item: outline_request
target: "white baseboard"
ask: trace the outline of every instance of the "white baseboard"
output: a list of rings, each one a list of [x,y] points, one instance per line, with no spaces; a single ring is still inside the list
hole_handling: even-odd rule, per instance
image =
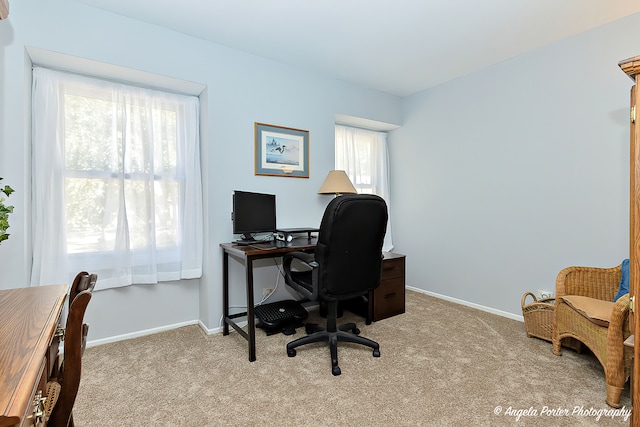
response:
[[[410,286],[406,286],[407,289],[448,301],[459,304],[471,307],[477,309],[504,317],[522,322],[524,322],[524,319],[522,315],[518,315],[478,304],[455,298],[440,294],[434,292],[428,291]]]
[[[91,347],[104,344],[121,341],[144,336],[166,331],[179,328],[185,326],[200,324],[202,323],[197,320],[193,320],[175,324],[167,325],[155,328],[144,330],[134,332],[126,334],[118,335],[101,339],[87,341],[87,347]]]
[[[188,321],[140,331],[110,337],[96,340],[87,341],[87,347],[91,347],[104,344],[121,341],[144,336],[175,329],[185,326],[193,325],[197,325],[208,335],[222,333],[223,327],[207,328],[202,321],[196,320]],[[407,289],[451,302],[467,306],[504,317],[519,321],[524,322],[523,316],[510,313],[463,300],[432,292],[410,286],[406,286]],[[242,327],[246,325],[246,322],[238,322],[238,326]],[[308,307],[311,311],[318,306]],[[230,332],[234,332],[233,328],[230,328]]]
[[[196,322],[204,332],[208,335],[212,335],[217,333],[221,333],[223,332],[223,328],[224,327],[220,326],[213,328],[208,328],[200,321]],[[246,326],[247,322],[248,321],[243,321],[241,322],[237,322],[238,326],[242,327]],[[229,327],[229,332],[231,333],[236,331],[231,327]]]

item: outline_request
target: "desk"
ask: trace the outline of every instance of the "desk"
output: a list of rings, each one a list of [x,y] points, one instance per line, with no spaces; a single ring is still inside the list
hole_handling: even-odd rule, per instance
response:
[[[36,424],[32,418],[34,410],[34,396],[39,392],[44,393],[44,387],[49,378],[58,349],[58,338],[53,336],[60,321],[60,316],[67,293],[68,285],[51,285],[46,286],[4,290],[0,291],[0,426],[23,426]]]
[[[246,246],[240,246],[229,243],[220,244],[223,252],[223,335],[229,335],[229,325],[248,341],[249,361],[256,361],[254,301],[253,274],[253,261],[258,259],[279,257],[288,252],[297,251],[314,251],[318,239],[303,237],[293,239],[290,243],[276,241]],[[245,263],[246,279],[246,301],[247,311],[231,315],[229,311],[229,254]],[[247,316],[248,332],[239,327],[234,319]]]

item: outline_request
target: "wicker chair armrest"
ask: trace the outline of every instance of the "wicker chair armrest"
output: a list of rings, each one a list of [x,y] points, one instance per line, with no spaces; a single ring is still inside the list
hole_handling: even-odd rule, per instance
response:
[[[615,267],[607,268],[576,266],[566,267],[558,273],[556,280],[556,297],[560,297],[566,295],[578,295],[605,300],[612,301],[617,292],[621,276],[621,264]]]
[[[606,361],[605,372],[607,372],[607,401],[611,406],[609,389],[617,385],[619,392],[629,376],[630,362],[627,360],[631,357],[628,350],[625,350],[624,341],[630,334],[629,325],[629,293],[619,298],[616,302],[614,306],[609,326],[607,330],[606,347]]]
[[[626,294],[621,297],[615,302],[610,321],[609,326],[609,330],[617,330],[622,334],[623,329],[628,321],[628,317],[630,305],[630,298],[629,294]]]

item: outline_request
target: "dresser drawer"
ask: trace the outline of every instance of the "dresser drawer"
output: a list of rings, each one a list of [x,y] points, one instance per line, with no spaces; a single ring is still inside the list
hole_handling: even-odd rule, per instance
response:
[[[386,253],[382,264],[381,281],[383,282],[389,279],[396,278],[404,278],[405,274],[405,256],[397,256],[396,254],[392,254]]]
[[[59,350],[62,336],[59,332],[62,328],[61,316],[59,316],[56,325],[56,329],[52,337],[46,357],[46,366],[45,377],[47,381],[52,377],[58,376],[59,372]]]
[[[38,371],[38,378],[27,402],[25,412],[21,418],[20,427],[45,427],[45,422],[43,417],[44,411],[44,401],[42,400],[46,386],[46,358],[43,358]]]
[[[405,312],[405,288],[404,275],[402,276],[382,281],[377,289],[374,290],[373,297],[373,320],[376,321]]]

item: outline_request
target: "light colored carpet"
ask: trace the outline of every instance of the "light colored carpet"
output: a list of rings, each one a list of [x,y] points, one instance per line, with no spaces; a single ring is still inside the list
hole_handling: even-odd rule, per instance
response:
[[[629,425],[629,418],[606,405],[604,373],[594,356],[589,353],[578,354],[566,348],[561,357],[552,355],[550,342],[527,337],[522,323],[407,290],[406,313],[367,326],[361,318],[346,313],[339,323],[355,319],[364,336],[380,342],[381,358],[373,358],[370,349],[352,344],[340,343],[338,353],[342,376],[331,376],[329,351],[327,345],[315,344],[299,347],[295,358],[286,357],[285,343],[305,333],[302,327],[294,336],[272,335],[257,330],[257,361],[248,362],[246,341],[236,333],[207,335],[195,325],[140,338],[90,348],[85,351],[83,378],[74,411],[76,426],[355,426],[518,426]],[[629,412],[630,400],[627,385],[622,402]]]

